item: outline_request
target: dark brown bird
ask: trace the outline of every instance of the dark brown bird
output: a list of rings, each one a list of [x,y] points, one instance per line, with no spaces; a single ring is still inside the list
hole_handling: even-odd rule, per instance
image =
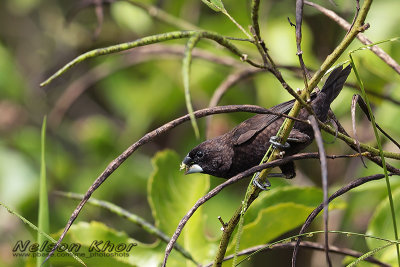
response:
[[[186,169],[186,174],[195,173],[199,172],[223,178],[229,178],[254,166],[259,164],[271,143],[275,145],[274,138],[285,118],[269,114],[258,114],[246,120],[225,134],[206,141],[193,148],[188,154],[183,161],[181,167]],[[319,120],[323,122],[327,121],[327,115],[331,104],[341,91],[346,80],[351,71],[350,65],[343,70],[341,66],[333,70],[320,92],[312,94],[311,99],[311,105]],[[285,152],[285,156],[294,155],[306,147],[314,140],[314,133],[310,125],[296,121],[287,141],[289,146],[279,148]],[[295,174],[294,162],[290,162],[279,167],[282,172],[281,176],[288,178],[293,178]],[[294,100],[285,102],[271,108],[272,111],[287,114],[293,106]],[[300,112],[298,118],[305,120],[310,115],[304,107]]]

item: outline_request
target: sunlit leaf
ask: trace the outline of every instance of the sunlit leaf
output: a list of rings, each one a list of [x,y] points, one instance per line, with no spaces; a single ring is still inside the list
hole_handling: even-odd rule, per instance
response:
[[[394,231],[393,224],[389,202],[387,198],[384,198],[380,204],[377,207],[370,221],[367,232],[366,234],[383,238],[394,240]],[[397,246],[393,245],[374,255],[374,256],[384,262],[389,264],[396,265],[397,261],[396,247]],[[367,239],[368,246],[371,250],[377,247],[384,245],[387,242],[374,239]],[[400,190],[398,189],[393,192],[393,203],[398,204],[400,200]],[[397,218],[399,218],[400,210],[400,205],[394,205]],[[397,225],[398,231],[400,230],[399,224]]]
[[[102,266],[106,267],[113,266],[155,266],[161,262],[164,248],[157,242],[153,244],[144,244],[133,238],[131,238],[125,233],[111,228],[100,222],[93,221],[89,223],[85,222],[74,223],[63,242],[69,246],[75,254],[80,255],[81,257],[88,266]],[[72,258],[56,252],[54,257],[50,260],[53,266],[64,266],[70,264],[74,264]],[[75,244],[82,245],[78,250],[78,246],[71,247]]]
[[[252,246],[264,244],[278,237],[284,233],[297,227],[303,223],[312,210],[318,206],[322,201],[322,190],[315,188],[300,188],[291,186],[277,188],[259,196],[259,197],[250,207],[245,216],[244,227],[240,245],[241,249]],[[234,242],[232,242],[229,248],[231,252],[234,246]]]
[[[206,0],[202,0],[202,2],[206,4],[206,5],[212,9],[217,12],[224,11],[225,9],[223,4],[222,1],[218,0],[209,0],[211,1]]]
[[[167,150],[157,153],[153,160],[154,171],[148,185],[150,205],[156,222],[156,226],[170,236],[174,233],[179,222],[199,198],[203,196],[207,191],[209,187],[209,177],[201,174],[192,174],[186,177],[183,172],[178,169],[182,159],[173,151]],[[178,241],[183,247],[191,253],[196,260],[207,262],[207,260],[211,260],[216,245],[208,241],[205,235],[204,228],[205,217],[202,213],[202,208],[199,208],[186,225]]]

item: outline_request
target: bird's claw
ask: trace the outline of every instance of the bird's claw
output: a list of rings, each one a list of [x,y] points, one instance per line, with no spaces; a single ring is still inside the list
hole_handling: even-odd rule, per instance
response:
[[[259,176],[260,172],[259,171],[256,175],[256,176],[253,180],[253,185],[264,191],[268,191],[271,186],[271,184],[267,178],[264,183],[261,184],[259,181]]]
[[[286,144],[281,144],[279,141],[279,140],[278,136],[272,136],[269,141],[273,146],[274,148],[281,149],[281,150],[284,149],[288,149],[290,146],[290,144],[286,142],[284,143]]]

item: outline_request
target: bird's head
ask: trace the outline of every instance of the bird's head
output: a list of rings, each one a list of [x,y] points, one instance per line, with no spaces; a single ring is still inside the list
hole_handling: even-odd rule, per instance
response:
[[[226,178],[225,174],[229,170],[232,160],[229,147],[224,145],[224,144],[220,139],[216,138],[214,139],[208,140],[200,144],[191,150],[184,159],[181,164],[180,169],[185,169],[185,174],[198,173],[202,173],[209,174],[214,176]]]

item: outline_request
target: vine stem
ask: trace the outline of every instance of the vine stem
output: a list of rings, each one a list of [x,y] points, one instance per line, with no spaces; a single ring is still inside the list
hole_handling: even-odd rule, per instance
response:
[[[236,46],[225,37],[216,33],[209,31],[174,31],[166,33],[146,37],[133,41],[97,49],[89,51],[77,57],[65,65],[50,77],[40,84],[41,87],[45,86],[49,84],[56,78],[60,76],[68,70],[77,64],[82,62],[88,59],[104,55],[125,51],[134,48],[138,47],[166,41],[180,39],[189,38],[195,35],[200,35],[201,38],[209,39],[214,41],[218,43],[226,48],[234,54],[239,56],[240,60],[246,62],[255,67],[260,68],[264,68],[263,66],[254,62],[249,59],[247,55],[242,53]]]

